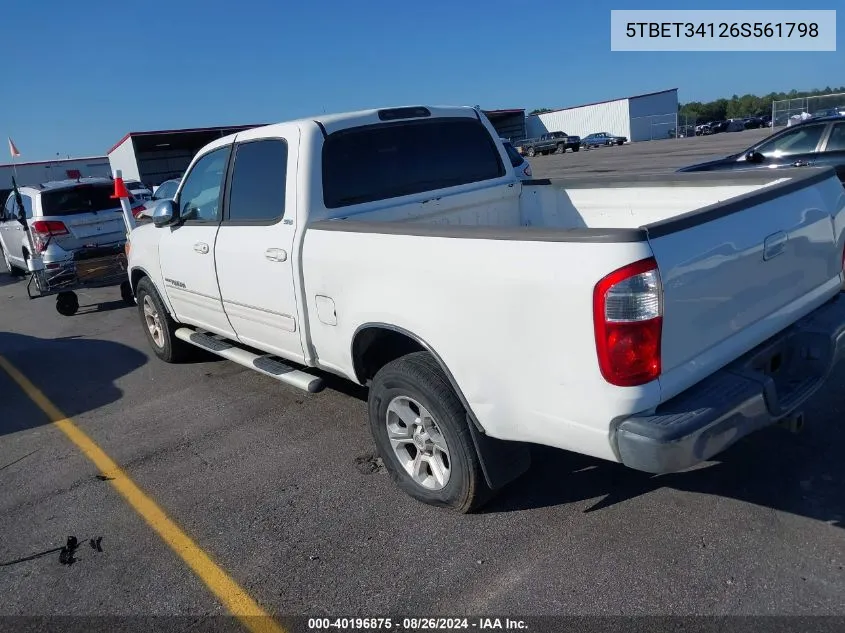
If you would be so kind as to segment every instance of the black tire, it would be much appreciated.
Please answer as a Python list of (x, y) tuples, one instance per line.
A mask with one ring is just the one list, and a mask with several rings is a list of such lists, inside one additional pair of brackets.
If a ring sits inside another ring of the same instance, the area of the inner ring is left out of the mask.
[(578, 152), (580, 150), (580, 146), (575, 146), (572, 148), (573, 152)]
[(556, 147), (555, 153), (561, 154), (565, 153), (566, 149), (564, 144), (563, 143), (559, 143)]
[(533, 147), (529, 147), (526, 151), (526, 154), (530, 157), (534, 157), (536, 152), (535, 153), (535, 149)]
[[(179, 327), (169, 314), (160, 298), (154, 284), (145, 276), (138, 284), (136, 294), (139, 313), (143, 329), (151, 348), (158, 358), (168, 363), (178, 363), (188, 359), (193, 351), (193, 346), (175, 337), (175, 331)], [(162, 345), (157, 344), (146, 324), (144, 308), (145, 298), (149, 298), (156, 310), (162, 335)]]
[(64, 291), (58, 293), (56, 300), (56, 309), (62, 316), (73, 316), (79, 310), (79, 304), (77, 295), (71, 291)]
[[(467, 414), (445, 375), (433, 357), (428, 352), (415, 352), (386, 364), (376, 375), (370, 388), (368, 404), (370, 427), (379, 453), (387, 470), (398, 487), (412, 497), (426, 504), (448, 508), (465, 514), (479, 508), (493, 496), (485, 480), (468, 424)], [(427, 489), (412, 479), (400, 462), (390, 443), (387, 428), (387, 409), (393, 399), (401, 395), (417, 401), (431, 413), (448, 446), (450, 474), (447, 484), (440, 490)]]
[(120, 285), (120, 292), (122, 300), (129, 305), (135, 305), (135, 298), (131, 286), (130, 282), (128, 281), (123, 281)]

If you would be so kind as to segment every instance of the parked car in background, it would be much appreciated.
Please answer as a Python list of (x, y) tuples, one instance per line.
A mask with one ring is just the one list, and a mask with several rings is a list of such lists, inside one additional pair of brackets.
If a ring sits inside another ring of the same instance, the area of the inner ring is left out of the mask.
[(152, 198), (152, 200), (172, 199), (174, 197), (182, 178), (175, 178), (162, 182), (159, 186), (155, 188)]
[(601, 132), (588, 135), (581, 140), (581, 144), (587, 149), (591, 147), (609, 146), (616, 145), (621, 145), (628, 141), (627, 137), (613, 135), (606, 132)]
[(530, 164), (515, 148), (508, 139), (500, 138), (500, 140), (503, 144), (512, 166), (517, 176), (523, 180), (528, 180), (532, 178), (532, 170)]
[(133, 214), (136, 219), (148, 217), (148, 208), (158, 200), (171, 199), (174, 197), (182, 178), (175, 178), (162, 183), (154, 189), (151, 199), (137, 207), (133, 206)]
[(522, 140), (518, 144), (524, 154), (530, 157), (540, 154), (544, 155), (552, 153), (564, 153), (568, 148), (577, 153), (581, 146), (581, 139), (577, 136), (571, 136), (562, 131), (557, 131), (544, 134), (537, 138), (527, 139)]
[(830, 166), (834, 168), (840, 180), (845, 184), (845, 116), (835, 116), (823, 118), (813, 118), (794, 125), (772, 135), (743, 151), (720, 159), (684, 167), (677, 171), (683, 172), (742, 170), (764, 168), (770, 169), (787, 167)]
[(124, 183), (128, 191), (136, 198), (143, 201), (148, 201), (152, 199), (153, 193), (151, 189), (141, 182), (136, 180), (125, 180)]
[(706, 123), (695, 126), (695, 136), (699, 136), (712, 134), (709, 123)]
[(758, 129), (766, 126), (762, 119), (763, 118), (751, 116), (744, 119), (744, 129)]
[[(120, 201), (111, 197), (114, 191), (114, 182), (108, 178), (84, 178), (43, 183), (38, 185), (19, 187), (20, 196), (34, 244), (48, 271), (60, 275), (64, 269), (73, 270), (75, 253), (81, 249), (115, 247), (126, 242), (126, 231)], [(0, 245), (7, 268), (14, 275), (28, 270), (27, 260), (33, 255), (26, 233), (18, 220), (18, 206), (13, 191), (4, 202), (0, 215)]]

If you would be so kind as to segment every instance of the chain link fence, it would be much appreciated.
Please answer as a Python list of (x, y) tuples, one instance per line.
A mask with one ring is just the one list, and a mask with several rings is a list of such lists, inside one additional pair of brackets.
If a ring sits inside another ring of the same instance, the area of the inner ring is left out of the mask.
[(787, 126), (791, 117), (799, 117), (808, 115), (817, 116), (839, 112), (845, 113), (845, 93), (835, 93), (831, 94), (774, 101), (772, 105), (772, 128)]
[(674, 114), (666, 114), (631, 118), (631, 141), (660, 140), (670, 138), (684, 138), (694, 136), (696, 118), (692, 117)]

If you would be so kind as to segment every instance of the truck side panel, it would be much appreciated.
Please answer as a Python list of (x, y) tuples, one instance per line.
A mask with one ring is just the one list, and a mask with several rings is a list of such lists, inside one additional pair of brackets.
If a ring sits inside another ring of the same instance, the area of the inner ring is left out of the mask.
[(617, 415), (639, 411), (657, 405), (661, 393), (657, 381), (643, 387), (618, 389), (604, 382), (597, 365), (592, 317), (592, 294), (595, 283), (610, 271), (651, 255), (647, 243), (558, 243), (399, 235), (308, 228), (304, 238), (303, 265), (311, 341), (320, 364), (355, 379), (351, 346), (356, 330), (366, 324), (388, 324), (411, 332), (433, 349), (447, 366), (479, 423), (491, 437), (532, 441), (615, 460), (608, 441), (610, 421)]

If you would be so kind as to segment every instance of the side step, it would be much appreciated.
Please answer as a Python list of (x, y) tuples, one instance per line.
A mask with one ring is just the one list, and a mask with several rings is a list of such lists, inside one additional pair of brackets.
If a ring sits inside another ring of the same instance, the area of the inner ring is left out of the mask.
[(321, 378), (311, 375), (288, 364), (282, 359), (269, 355), (258, 355), (241, 348), (234, 343), (216, 336), (198, 332), (189, 328), (181, 327), (174, 332), (176, 337), (195, 346), (232, 361), (284, 383), (311, 393), (316, 393), (324, 389), (324, 382)]

